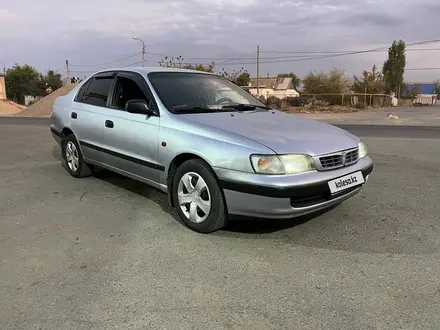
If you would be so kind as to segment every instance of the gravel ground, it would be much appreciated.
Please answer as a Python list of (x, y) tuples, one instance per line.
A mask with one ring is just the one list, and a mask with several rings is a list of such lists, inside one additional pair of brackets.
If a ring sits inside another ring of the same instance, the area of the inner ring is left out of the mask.
[[(319, 113), (299, 114), (299, 115), (307, 118), (319, 120), (334, 124), (382, 125), (399, 126), (440, 126), (440, 106), (435, 106), (433, 107), (416, 107), (402, 108), (398, 107), (394, 108), (383, 108), (368, 110), (362, 110), (350, 113)], [(391, 113), (399, 118), (397, 119), (388, 119), (388, 114)]]
[(434, 137), (424, 139), (393, 137), (365, 133), (370, 152), (375, 162), (375, 169), (367, 186), (359, 195), (328, 212), (319, 216), (286, 221), (258, 221), (235, 219), (225, 230), (209, 235), (197, 234), (185, 228), (177, 221), (175, 212), (168, 207), (166, 196), (140, 183), (106, 172), (97, 177), (73, 179), (60, 164), (59, 150), (50, 136), (47, 126), (19, 125), (0, 125), (0, 329), (336, 329), (440, 329), (440, 202), (440, 142)]

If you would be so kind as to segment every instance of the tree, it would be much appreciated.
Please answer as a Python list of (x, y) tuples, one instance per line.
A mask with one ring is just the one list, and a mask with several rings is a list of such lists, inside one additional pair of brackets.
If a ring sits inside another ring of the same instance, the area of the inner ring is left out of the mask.
[(250, 80), (250, 76), (248, 72), (243, 68), (236, 70), (235, 69), (230, 73), (228, 73), (223, 67), (219, 74), (223, 77), (229, 80), (235, 84), (239, 86), (246, 86), (249, 84)]
[(433, 82), (435, 85), (435, 92), (437, 95), (437, 99), (440, 100), (440, 80), (436, 79), (438, 80), (436, 80)]
[(30, 65), (16, 65), (6, 71), (5, 81), (8, 97), (16, 102), (20, 104), (24, 104), (24, 98), (26, 95), (37, 96), (45, 96), (48, 94), (47, 89), (54, 91), (62, 86), (61, 75), (50, 69), (45, 76)]
[(393, 92), (397, 93), (404, 83), (404, 77), (403, 79), (406, 63), (406, 43), (402, 40), (397, 41), (395, 39), (388, 51), (388, 59), (384, 62), (383, 66), (382, 71), (384, 77), (385, 87), (386, 92), (390, 93)]
[[(189, 64), (184, 62), (184, 58), (181, 56), (176, 57), (170, 57), (172, 58), (165, 57), (158, 63), (162, 67), (187, 69), (207, 72), (214, 73), (215, 62), (208, 65), (200, 64)], [(223, 68), (218, 74), (224, 77), (239, 86), (247, 86), (250, 81), (250, 76), (248, 72), (243, 68), (236, 70), (234, 69), (230, 74)]]
[(17, 64), (11, 68), (6, 71), (5, 78), (6, 92), (9, 98), (18, 103), (24, 104), (24, 95), (30, 95), (35, 96), (40, 95), (41, 90), (41, 86), (40, 73), (33, 67), (27, 64), (22, 66)]
[(159, 63), (160, 67), (177, 68), (188, 69), (213, 73), (214, 71), (214, 62), (208, 65), (198, 64), (189, 64), (184, 62), (184, 58), (181, 56), (177, 56), (179, 57), (170, 57), (172, 58), (164, 57)]
[(302, 79), (303, 85), (304, 94), (315, 94), (338, 93), (343, 93), (347, 91), (349, 87), (349, 79), (345, 76), (345, 72), (343, 70), (333, 69), (327, 73), (323, 72), (317, 73), (310, 72)]
[(292, 83), (295, 89), (300, 85), (301, 81), (301, 80), (295, 73), (291, 72), (292, 73), (284, 73), (278, 74), (278, 77), (283, 78), (292, 78)]
[(357, 93), (364, 93), (366, 92), (372, 94), (380, 94), (384, 92), (385, 84), (384, 85), (383, 75), (377, 71), (377, 68), (374, 64), (371, 72), (364, 70), (361, 79), (354, 75), (354, 80), (352, 90)]
[(45, 95), (47, 93), (45, 92), (47, 88), (51, 88), (53, 92), (54, 91), (62, 87), (63, 83), (61, 78), (61, 74), (57, 73), (56, 72), (52, 70), (48, 70), (47, 74), (45, 75), (40, 75), (40, 79), (42, 83), (43, 90), (41, 95)]
[(418, 84), (416, 83), (412, 89), (408, 91), (410, 93), (408, 93), (411, 98), (414, 98), (418, 96), (421, 92), (420, 88), (420, 84)]

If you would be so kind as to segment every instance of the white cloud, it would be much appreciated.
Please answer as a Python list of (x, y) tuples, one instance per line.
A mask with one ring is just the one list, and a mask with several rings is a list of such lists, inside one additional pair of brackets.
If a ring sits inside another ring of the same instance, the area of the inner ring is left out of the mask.
[(0, 9), (0, 20), (1, 24), (0, 33), (0, 40), (7, 40), (19, 38), (25, 36), (28, 31), (29, 33), (29, 22), (18, 14), (14, 12), (7, 9)]

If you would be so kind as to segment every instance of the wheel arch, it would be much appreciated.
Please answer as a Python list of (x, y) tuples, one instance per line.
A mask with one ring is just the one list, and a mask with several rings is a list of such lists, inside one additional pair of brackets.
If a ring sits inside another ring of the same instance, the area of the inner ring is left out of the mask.
[(63, 142), (64, 138), (70, 135), (73, 135), (75, 139), (78, 143), (81, 153), (82, 151), (82, 147), (74, 132), (68, 127), (64, 127), (61, 132), (61, 139), (62, 137), (61, 143), (62, 157), (64, 158), (65, 155), (64, 148), (65, 147)]
[[(221, 188), (219, 179), (216, 174), (212, 169), (211, 164), (205, 159), (201, 156), (194, 153), (189, 152), (185, 152), (176, 156), (170, 163), (167, 174), (168, 201), (170, 206), (173, 207), (175, 206), (173, 200), (173, 182), (174, 176), (179, 166), (180, 166), (184, 163), (189, 160), (196, 159), (201, 160), (207, 164), (211, 169), (212, 173), (220, 188), (220, 190), (224, 199), (224, 193), (222, 188)], [(226, 212), (227, 210), (227, 204), (226, 206)]]
[(71, 134), (75, 135), (74, 134), (73, 131), (69, 128), (68, 127), (64, 127), (62, 130), (61, 134), (65, 137)]

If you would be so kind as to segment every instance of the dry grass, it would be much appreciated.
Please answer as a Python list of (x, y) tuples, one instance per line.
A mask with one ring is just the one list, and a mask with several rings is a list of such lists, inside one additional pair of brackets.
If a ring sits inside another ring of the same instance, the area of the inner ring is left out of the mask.
[(330, 106), (312, 105), (314, 106), (306, 107), (284, 107), (280, 110), (289, 113), (348, 113), (362, 111), (362, 109), (340, 106)]

